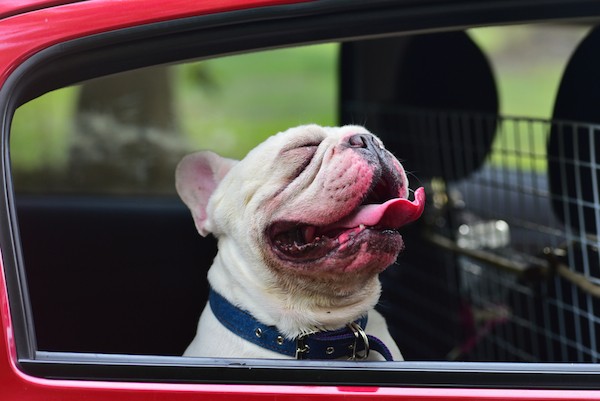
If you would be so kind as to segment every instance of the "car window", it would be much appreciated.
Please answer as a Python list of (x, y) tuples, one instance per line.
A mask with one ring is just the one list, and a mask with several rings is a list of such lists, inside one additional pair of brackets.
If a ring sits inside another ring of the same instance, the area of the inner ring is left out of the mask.
[(381, 137), (388, 148), (406, 165), (412, 187), (425, 186), (428, 202), (422, 219), (402, 232), (406, 246), (395, 264), (381, 275), (382, 297), (377, 306), (407, 361), (597, 363), (599, 290), (597, 194), (587, 190), (596, 183), (595, 118), (571, 112), (568, 78), (582, 73), (568, 73), (579, 49), (595, 31), (586, 24), (534, 24), (408, 35), (397, 35), (258, 52), (135, 70), (91, 80), (45, 94), (16, 109), (11, 130), (11, 164), (20, 236), (38, 350), (44, 353), (62, 353), (180, 356), (193, 337), (208, 291), (206, 276), (217, 248), (213, 239), (199, 237), (188, 210), (175, 195), (174, 168), (185, 154), (204, 148), (238, 160), (269, 136), (298, 124), (317, 123), (322, 125), (363, 124)]

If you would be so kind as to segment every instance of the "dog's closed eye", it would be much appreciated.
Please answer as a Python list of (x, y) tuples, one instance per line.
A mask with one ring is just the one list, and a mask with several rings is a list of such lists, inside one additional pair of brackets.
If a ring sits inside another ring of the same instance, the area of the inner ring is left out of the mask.
[(296, 165), (298, 166), (293, 172), (290, 177), (292, 179), (298, 177), (306, 168), (310, 163), (314, 157), (320, 144), (321, 143), (308, 142), (303, 144), (287, 150), (284, 152), (285, 156), (289, 163)]
[(304, 151), (308, 149), (313, 149), (311, 150), (316, 151), (316, 148), (322, 143), (319, 141), (314, 140), (316, 141), (303, 142), (297, 143), (299, 144), (294, 144), (290, 146), (282, 151), (283, 155), (291, 152)]

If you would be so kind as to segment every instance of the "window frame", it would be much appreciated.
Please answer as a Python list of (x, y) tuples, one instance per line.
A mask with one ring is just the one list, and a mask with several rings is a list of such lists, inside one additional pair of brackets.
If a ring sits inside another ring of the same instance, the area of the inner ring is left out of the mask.
[[(459, 362), (324, 362), (277, 360), (225, 359), (42, 352), (37, 349), (19, 235), (10, 165), (9, 139), (12, 116), (18, 106), (48, 91), (96, 77), (152, 65), (166, 64), (189, 59), (200, 59), (287, 46), (373, 37), (389, 34), (406, 34), (514, 22), (600, 17), (600, 3), (591, 1), (508, 1), (504, 2), (434, 1), (426, 3), (409, 0), (395, 3), (384, 1), (365, 3), (356, 0), (345, 2), (325, 1), (311, 3), (269, 7), (193, 17), (117, 30), (60, 43), (34, 54), (14, 71), (0, 90), (1, 127), (2, 131), (0, 184), (4, 190), (0, 198), (0, 240), (19, 368), (27, 374), (45, 378), (204, 383), (338, 385), (395, 387), (399, 386), (436, 387), (575, 389), (599, 389), (600, 367), (584, 364), (471, 363)], [(364, 23), (376, 20), (377, 24)]]

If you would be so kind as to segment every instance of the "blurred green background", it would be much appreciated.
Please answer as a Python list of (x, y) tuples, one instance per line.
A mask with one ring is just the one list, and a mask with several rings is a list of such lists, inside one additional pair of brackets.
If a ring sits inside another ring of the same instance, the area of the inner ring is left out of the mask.
[[(212, 149), (228, 157), (240, 158), (257, 143), (271, 135), (292, 126), (312, 122), (324, 125), (337, 125), (337, 57), (339, 48), (337, 44), (326, 44), (233, 56), (171, 67), (168, 73), (173, 87), (173, 108), (178, 131), (190, 151), (198, 149)], [(501, 114), (511, 116), (524, 116), (545, 119), (551, 118), (553, 103), (561, 75), (569, 55), (588, 30), (582, 26), (551, 26), (537, 25), (470, 29), (469, 34), (488, 56), (495, 74), (500, 95)], [(68, 167), (69, 150), (78, 98), (79, 87), (71, 87), (49, 93), (19, 108), (14, 117), (11, 139), (11, 155), (14, 170), (24, 172), (51, 170), (59, 171)], [(517, 148), (521, 146), (513, 133), (501, 133), (496, 140), (505, 148)], [(532, 142), (536, 152), (545, 152), (544, 133), (542, 129), (537, 135), (540, 139)], [(545, 169), (545, 163), (525, 163), (535, 169)]]
[[(337, 85), (336, 76), (338, 44), (321, 45), (269, 51), (221, 58), (171, 67), (169, 72), (174, 94), (173, 98), (178, 128), (189, 140), (190, 151), (196, 149), (212, 149), (225, 156), (239, 158), (263, 139), (289, 127), (309, 122), (333, 126), (336, 122), (336, 107)], [(11, 155), (14, 169), (35, 170), (49, 166), (53, 168), (66, 165), (69, 152), (69, 141), (74, 128), (74, 116), (76, 111), (79, 87), (70, 87), (49, 93), (20, 107), (14, 116), (11, 139)]]

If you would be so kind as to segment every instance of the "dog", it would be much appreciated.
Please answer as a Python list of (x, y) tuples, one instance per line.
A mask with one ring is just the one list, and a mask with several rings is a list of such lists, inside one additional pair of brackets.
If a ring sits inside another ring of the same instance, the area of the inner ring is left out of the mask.
[(303, 125), (274, 135), (252, 150), (240, 161), (225, 158), (206, 150), (183, 157), (176, 169), (176, 186), (179, 196), (190, 209), (198, 232), (203, 236), (212, 234), (218, 238), (218, 252), (208, 273), (211, 295), (199, 321), (196, 335), (183, 356), (252, 358), (403, 360), (401, 353), (388, 331), (385, 319), (374, 309), (382, 289), (377, 275), (393, 263), (404, 246), (398, 228), (417, 219), (423, 212), (425, 197), (423, 187), (415, 190), (415, 201), (409, 201), (408, 179), (403, 166), (384, 146), (380, 139), (361, 126), (323, 127), (316, 125)]

